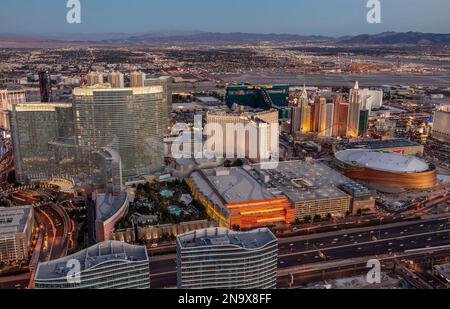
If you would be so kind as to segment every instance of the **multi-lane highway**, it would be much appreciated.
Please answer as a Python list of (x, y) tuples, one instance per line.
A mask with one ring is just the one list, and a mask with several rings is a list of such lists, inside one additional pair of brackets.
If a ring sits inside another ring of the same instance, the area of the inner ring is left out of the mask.
[[(397, 223), (372, 227), (366, 227), (312, 235), (292, 237), (279, 240), (279, 269), (290, 268), (314, 264), (325, 264), (335, 261), (368, 257), (373, 258), (380, 256), (395, 256), (406, 251), (414, 249), (450, 245), (450, 219), (446, 217), (409, 222)], [(176, 285), (176, 258), (175, 254), (151, 257), (150, 267), (151, 271), (151, 286), (155, 288), (172, 287)]]
[[(278, 288), (293, 288), (305, 286), (309, 283), (318, 281), (348, 277), (355, 275), (366, 275), (368, 271), (367, 265), (368, 257), (360, 257), (324, 263), (309, 264), (291, 268), (281, 268), (278, 273), (277, 284)], [(427, 279), (420, 278), (421, 274), (418, 273), (416, 265), (424, 265), (429, 264), (431, 259), (437, 263), (447, 263), (450, 255), (450, 249), (434, 248), (431, 247), (425, 250), (411, 251), (389, 255), (378, 256), (378, 260), (381, 262), (382, 270), (399, 275), (408, 283), (413, 287), (424, 288), (445, 288), (445, 283), (440, 279), (428, 273), (424, 268), (420, 270), (427, 272)]]
[(27, 273), (23, 273), (15, 275), (4, 277), (0, 277), (0, 289), (23, 289), (27, 287), (29, 283), (31, 274), (29, 273), (31, 272), (25, 272)]
[(43, 223), (44, 227), (47, 232), (47, 239), (48, 245), (46, 260), (52, 260), (57, 259), (65, 255), (67, 251), (67, 243), (66, 239), (67, 231), (65, 220), (53, 207), (52, 205), (47, 205), (39, 208), (39, 212), (41, 221)]
[(449, 219), (445, 218), (441, 219), (430, 219), (429, 221), (400, 223), (374, 228), (365, 228), (333, 233), (327, 233), (327, 235), (318, 235), (297, 237), (292, 239), (284, 239), (280, 241), (279, 250), (279, 267), (287, 267), (296, 265), (343, 259), (351, 257), (372, 256), (402, 252), (409, 249), (422, 248), (443, 245), (450, 245), (450, 226)]

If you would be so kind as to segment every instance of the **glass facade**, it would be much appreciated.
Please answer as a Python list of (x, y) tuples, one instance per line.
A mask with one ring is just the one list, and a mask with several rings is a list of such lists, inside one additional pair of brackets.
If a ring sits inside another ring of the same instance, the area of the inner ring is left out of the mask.
[[(136, 246), (116, 241), (105, 241), (97, 244), (93, 246), (63, 258), (39, 264), (36, 270), (34, 281), (35, 288), (40, 289), (146, 289), (150, 288), (150, 278), (149, 261), (146, 247), (142, 246)], [(79, 262), (80, 268), (77, 273), (73, 266), (75, 261)]]
[(64, 103), (25, 103), (21, 104), (14, 104), (9, 114), (14, 152), (14, 161), (17, 177), (19, 181), (24, 181), (28, 179), (36, 179), (45, 178), (51, 176), (52, 172), (50, 161), (51, 153), (50, 142), (56, 141), (61, 137), (67, 137), (70, 133), (70, 129), (71, 123), (69, 119), (72, 112), (72, 105)]
[(369, 110), (362, 110), (360, 111), (359, 124), (359, 135), (364, 137), (365, 136), (366, 136), (368, 132), (369, 122)]
[(38, 289), (126, 289), (150, 289), (149, 266), (148, 261), (136, 262), (130, 262), (119, 260), (112, 260), (86, 271), (83, 271), (80, 275), (80, 279), (79, 283), (73, 282), (69, 282), (66, 277), (60, 278), (53, 280), (39, 280), (35, 281), (35, 287)]
[(74, 90), (75, 139), (77, 145), (93, 152), (102, 147), (109, 146), (118, 152), (122, 159), (123, 177), (145, 175), (156, 171), (164, 166), (163, 157), (163, 136), (169, 125), (170, 95), (166, 79), (157, 79), (147, 83), (146, 87), (115, 89), (78, 88)]
[(231, 108), (235, 104), (257, 108), (268, 109), (273, 107), (268, 104), (269, 102), (278, 107), (288, 107), (289, 87), (288, 85), (258, 86), (241, 85), (243, 86), (228, 86), (226, 92), (226, 104)]
[[(213, 229), (200, 230), (179, 236), (177, 242), (177, 274), (178, 288), (191, 289), (205, 289), (209, 288), (216, 289), (271, 289), (276, 287), (276, 280), (278, 249), (277, 241), (269, 229), (261, 229), (243, 233), (239, 233), (223, 228), (211, 228)], [(207, 234), (216, 233), (212, 237)], [(245, 239), (250, 240), (248, 243)]]

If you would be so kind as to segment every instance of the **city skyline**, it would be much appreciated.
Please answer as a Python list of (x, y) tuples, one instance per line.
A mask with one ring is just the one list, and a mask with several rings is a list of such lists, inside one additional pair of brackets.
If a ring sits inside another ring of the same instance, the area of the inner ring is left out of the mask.
[(450, 289), (450, 41), (449, 0), (338, 0), (155, 1), (141, 0), (3, 0), (0, 17), (0, 289), (146, 289), (152, 305), (191, 304), (208, 307), (217, 304), (279, 304), (315, 290), (343, 289), (388, 290)]
[[(234, 32), (257, 33), (283, 33), (309, 35), (320, 35), (336, 37), (366, 33), (373, 34), (388, 31), (404, 32), (411, 31), (435, 33), (450, 33), (450, 22), (446, 14), (450, 9), (450, 3), (443, 0), (432, 0), (431, 2), (398, 0), (389, 2), (381, 1), (381, 24), (369, 24), (366, 18), (369, 11), (366, 0), (347, 0), (345, 6), (338, 3), (326, 3), (322, 0), (313, 2), (285, 0), (275, 2), (268, 0), (261, 1), (249, 0), (244, 3), (234, 0), (221, 4), (201, 0), (190, 2), (175, 0), (158, 3), (150, 3), (139, 0), (130, 0), (125, 8), (120, 1), (81, 1), (81, 24), (67, 24), (66, 19), (68, 9), (64, 0), (59, 6), (48, 0), (30, 3), (20, 0), (3, 2), (0, 17), (0, 28), (2, 34), (33, 35), (66, 34), (89, 34), (112, 33), (137, 34), (155, 31), (205, 31), (225, 33)], [(231, 23), (229, 16), (234, 16)]]

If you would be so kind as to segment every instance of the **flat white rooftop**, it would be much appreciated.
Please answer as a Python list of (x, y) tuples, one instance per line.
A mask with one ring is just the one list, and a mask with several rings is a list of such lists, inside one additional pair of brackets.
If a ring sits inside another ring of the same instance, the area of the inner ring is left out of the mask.
[(35, 280), (49, 280), (59, 278), (65, 278), (68, 273), (72, 268), (67, 265), (67, 261), (74, 259), (79, 260), (82, 272), (93, 268), (107, 261), (125, 261), (131, 263), (135, 262), (148, 261), (147, 251), (145, 246), (137, 246), (117, 241), (104, 241), (88, 248), (62, 258), (46, 262), (39, 263), (36, 271)]
[[(226, 169), (208, 169), (193, 173), (191, 177), (203, 194), (218, 205), (222, 206), (225, 204), (241, 203), (253, 201), (257, 201), (275, 199), (276, 197), (269, 192), (263, 185), (255, 181), (255, 179), (242, 168), (234, 167)], [(226, 172), (219, 173), (224, 170)]]
[(27, 224), (30, 213), (32, 210), (32, 206), (22, 206), (20, 207), (10, 207), (6, 208), (4, 207), (0, 207), (0, 235), (12, 234), (21, 233), (24, 231)]
[(346, 198), (348, 195), (337, 187), (353, 181), (322, 163), (318, 162), (290, 161), (278, 162), (276, 168), (269, 169), (263, 164), (254, 164), (250, 166), (203, 170), (192, 173), (191, 178), (202, 193), (212, 202), (227, 211), (225, 204), (249, 202), (282, 198), (287, 198), (292, 202)]
[(203, 103), (214, 102), (220, 102), (220, 100), (214, 97), (209, 96), (205, 96), (203, 97), (196, 97), (199, 101)]
[[(261, 169), (265, 164), (252, 164), (253, 170), (268, 176), (268, 180), (264, 185), (268, 191), (276, 195), (287, 196), (293, 203), (315, 200), (322, 200), (344, 198), (349, 196), (337, 186), (353, 182), (349, 179), (337, 171), (320, 162), (314, 161), (309, 162), (301, 161), (284, 161), (278, 163), (276, 169)], [(250, 171), (258, 182), (262, 182), (255, 174)]]
[(188, 248), (209, 247), (224, 247), (229, 246), (238, 247), (246, 249), (257, 249), (277, 240), (271, 231), (267, 228), (261, 228), (245, 232), (238, 232), (224, 228), (218, 227), (213, 228), (203, 229), (189, 232), (178, 236), (177, 241), (182, 249)]

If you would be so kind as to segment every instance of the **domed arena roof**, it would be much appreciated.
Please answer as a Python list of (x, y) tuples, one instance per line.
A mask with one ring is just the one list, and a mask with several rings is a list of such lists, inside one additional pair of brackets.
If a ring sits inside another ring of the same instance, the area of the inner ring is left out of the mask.
[(363, 167), (375, 170), (388, 172), (401, 173), (418, 173), (426, 171), (430, 168), (429, 164), (426, 161), (414, 156), (400, 154), (398, 153), (391, 153), (378, 151), (366, 150), (350, 149), (348, 150), (340, 151), (335, 154), (336, 159), (349, 165), (357, 167)]

